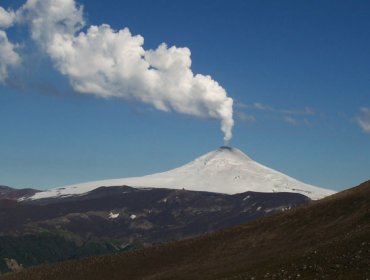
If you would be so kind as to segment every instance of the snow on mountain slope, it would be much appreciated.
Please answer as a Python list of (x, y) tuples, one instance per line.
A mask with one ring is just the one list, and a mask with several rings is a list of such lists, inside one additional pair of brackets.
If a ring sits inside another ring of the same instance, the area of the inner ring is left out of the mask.
[(229, 147), (223, 147), (206, 154), (183, 166), (166, 172), (158, 173), (141, 177), (136, 177), (89, 182), (52, 189), (42, 192), (37, 193), (30, 199), (36, 199), (76, 195), (82, 194), (103, 186), (107, 187), (124, 185), (141, 188), (161, 188), (182, 189), (232, 194), (249, 191), (260, 192), (291, 192), (303, 194), (313, 199), (319, 199), (334, 193), (334, 191), (309, 185), (264, 166), (254, 161), (238, 149)]

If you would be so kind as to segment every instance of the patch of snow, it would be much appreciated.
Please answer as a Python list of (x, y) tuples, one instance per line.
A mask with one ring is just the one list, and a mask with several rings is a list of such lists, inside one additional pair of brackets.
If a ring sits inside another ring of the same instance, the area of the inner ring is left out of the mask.
[(110, 212), (109, 217), (110, 219), (114, 219), (118, 218), (120, 214), (118, 213), (116, 213)]
[(249, 195), (245, 197), (244, 196), (243, 201), (244, 201), (250, 198), (250, 195)]
[(259, 206), (256, 210), (259, 211), (263, 208)]
[(248, 191), (261, 192), (290, 192), (303, 194), (313, 199), (320, 199), (324, 197), (335, 193), (335, 191), (321, 188), (306, 184), (272, 169), (262, 165), (252, 159), (236, 148), (223, 147), (206, 154), (183, 166), (165, 172), (139, 177), (106, 180), (83, 183), (45, 191), (37, 193), (30, 198), (35, 199), (76, 195), (86, 193), (103, 186), (120, 186), (124, 185), (139, 188), (150, 189), (157, 188), (184, 189), (196, 191), (204, 191), (229, 194), (234, 194)]
[(132, 220), (136, 219), (137, 216), (133, 214), (130, 216), (131, 221)]

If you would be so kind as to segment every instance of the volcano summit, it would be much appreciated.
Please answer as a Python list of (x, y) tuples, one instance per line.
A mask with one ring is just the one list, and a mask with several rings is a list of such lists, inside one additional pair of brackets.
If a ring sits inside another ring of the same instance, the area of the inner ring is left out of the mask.
[(120, 186), (124, 185), (139, 188), (158, 188), (181, 189), (222, 193), (231, 194), (240, 193), (248, 191), (259, 192), (290, 192), (302, 194), (312, 199), (319, 199), (335, 193), (334, 191), (317, 187), (303, 183), (297, 180), (265, 166), (255, 161), (238, 149), (230, 147), (223, 146), (200, 157), (180, 167), (165, 172), (139, 177), (105, 180), (83, 183), (52, 189), (37, 193), (30, 198), (35, 199), (70, 196), (83, 194), (100, 187)]

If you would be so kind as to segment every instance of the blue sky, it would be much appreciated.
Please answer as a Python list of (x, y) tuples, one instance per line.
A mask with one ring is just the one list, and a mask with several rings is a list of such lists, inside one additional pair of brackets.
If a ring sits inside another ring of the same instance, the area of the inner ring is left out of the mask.
[[(169, 46), (188, 47), (191, 51), (193, 73), (209, 75), (223, 87), (234, 101), (234, 120), (233, 137), (230, 144), (240, 149), (259, 162), (305, 182), (323, 187), (341, 190), (370, 179), (370, 92), (370, 1), (165, 1), (124, 1), (112, 0), (108, 1), (77, 1), (84, 6), (85, 31), (88, 26), (106, 23), (116, 30), (128, 27), (133, 35), (139, 34), (145, 38), (144, 49), (155, 49), (164, 41)], [(53, 61), (33, 42), (25, 26), (15, 25), (5, 30), (9, 40), (20, 45), (17, 50), (22, 56), (22, 65), (9, 69), (8, 77), (0, 87), (0, 184), (21, 187), (45, 188), (92, 180), (144, 175), (177, 167), (223, 144), (223, 136), (219, 128), (219, 119), (201, 118), (179, 113), (156, 110), (153, 106), (136, 101), (118, 98), (102, 98), (76, 91), (67, 75), (60, 74)], [(25, 1), (0, 1), (0, 6), (17, 10)]]

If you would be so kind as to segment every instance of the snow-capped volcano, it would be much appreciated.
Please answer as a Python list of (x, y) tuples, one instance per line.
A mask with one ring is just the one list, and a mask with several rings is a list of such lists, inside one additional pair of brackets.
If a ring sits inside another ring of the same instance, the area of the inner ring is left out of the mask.
[(164, 172), (145, 176), (89, 182), (52, 189), (42, 192), (37, 193), (30, 199), (36, 199), (84, 194), (99, 187), (119, 186), (124, 185), (141, 188), (159, 188), (182, 189), (198, 191), (204, 191), (231, 194), (240, 193), (248, 191), (261, 192), (291, 192), (303, 194), (313, 199), (319, 199), (334, 193), (334, 191), (317, 187), (303, 183), (295, 179), (260, 164), (250, 158), (239, 149), (228, 147), (221, 147), (218, 149), (208, 153), (180, 167)]

